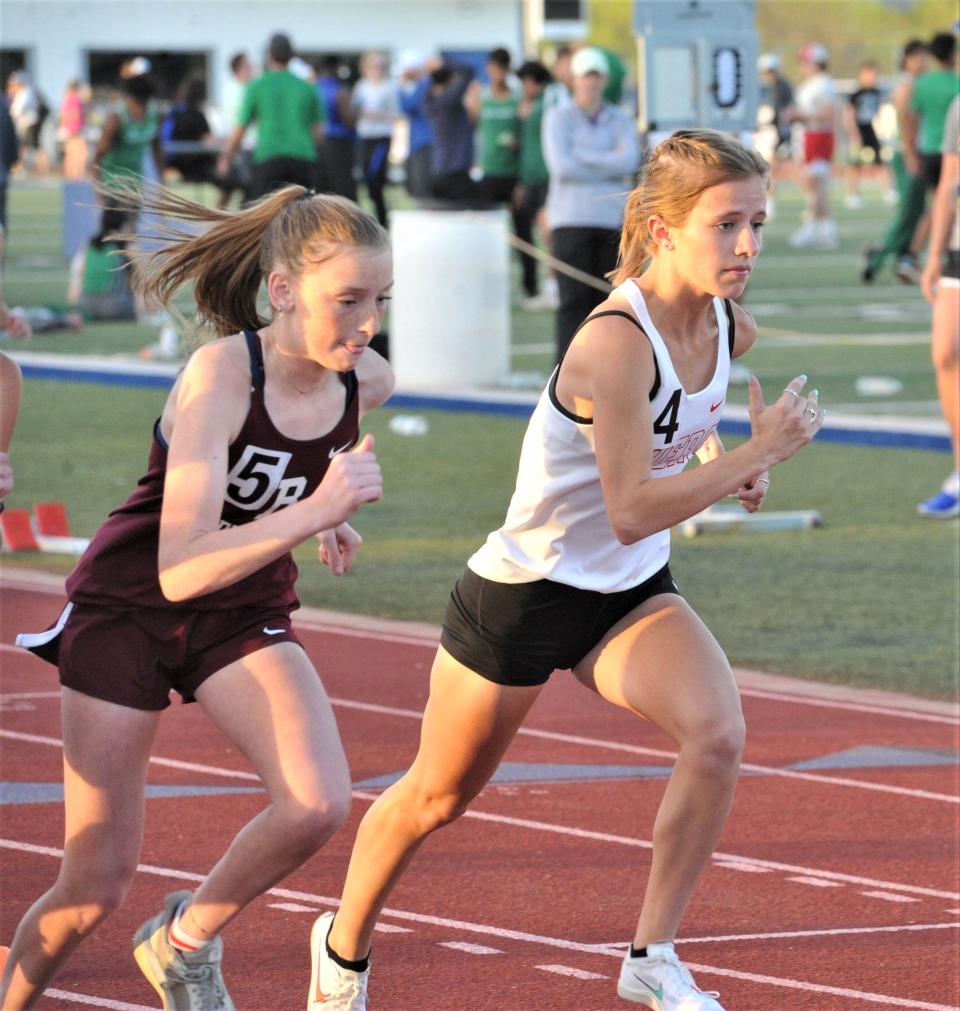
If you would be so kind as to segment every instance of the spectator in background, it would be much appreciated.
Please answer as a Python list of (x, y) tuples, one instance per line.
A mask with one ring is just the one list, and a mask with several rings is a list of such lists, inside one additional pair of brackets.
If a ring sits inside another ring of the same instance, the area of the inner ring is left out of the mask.
[(257, 123), (258, 133), (255, 150), (250, 198), (256, 199), (286, 184), (298, 184), (313, 190), (317, 184), (317, 147), (323, 137), (323, 115), (318, 94), (314, 87), (291, 72), (287, 67), (295, 54), (288, 35), (276, 32), (268, 42), (268, 68), (263, 75), (247, 84), (238, 121), (217, 164), (218, 174), (226, 176), (246, 130), (253, 123)]
[(363, 179), (375, 208), (377, 219), (384, 228), (388, 226), (388, 216), (384, 193), (389, 165), (389, 153), (394, 125), (400, 114), (399, 96), (396, 84), (387, 76), (388, 64), (386, 56), (380, 52), (367, 52), (361, 62), (361, 76), (354, 87), (351, 99), (360, 146), (360, 159)]
[(837, 228), (830, 211), (829, 195), (835, 146), (835, 129), (837, 117), (837, 101), (833, 80), (827, 72), (829, 53), (820, 43), (810, 43), (800, 52), (800, 66), (804, 80), (796, 89), (794, 106), (786, 113), (788, 120), (802, 125), (802, 156), (806, 202), (803, 225), (788, 240), (793, 247), (837, 248), (839, 242)]
[(767, 208), (768, 218), (775, 212), (774, 195), (775, 185), (780, 159), (789, 153), (790, 143), (790, 125), (785, 116), (785, 112), (793, 104), (794, 96), (792, 85), (780, 72), (780, 59), (776, 54), (766, 53), (759, 58), (758, 67), (760, 78), (760, 87), (757, 122), (757, 130), (754, 136), (755, 145), (770, 166), (770, 187), (768, 191)]
[[(255, 75), (254, 67), (247, 53), (239, 50), (229, 60), (230, 75), (224, 83), (221, 125), (224, 137), (228, 139), (238, 125), (246, 87)], [(218, 209), (226, 209), (233, 193), (239, 190), (246, 200), (252, 187), (252, 154), (256, 144), (257, 127), (252, 124), (245, 132), (240, 146), (234, 155), (225, 173), (219, 173), (221, 185)]]
[[(5, 98), (0, 97), (0, 235), (6, 228), (7, 191), (10, 172), (19, 159), (20, 141)], [(2, 250), (0, 252), (0, 271), (3, 267)]]
[[(216, 155), (212, 149), (212, 132), (204, 110), (207, 95), (205, 82), (199, 78), (190, 78), (179, 88), (179, 99), (172, 107), (165, 118), (161, 128), (161, 138), (168, 147), (165, 157), (165, 165), (178, 171), (183, 180), (189, 182), (214, 182)], [(204, 146), (211, 149), (201, 151)]]
[(953, 100), (960, 91), (960, 77), (957, 72), (955, 35), (940, 32), (931, 40), (928, 49), (936, 65), (916, 79), (910, 105), (918, 118), (915, 149), (919, 159), (920, 171), (929, 190), (934, 190), (938, 186), (942, 159), (941, 151), (947, 112)]
[(871, 283), (887, 258), (895, 256), (897, 276), (906, 283), (913, 283), (916, 277), (917, 252), (922, 246), (926, 232), (924, 215), (926, 188), (916, 150), (916, 130), (915, 115), (911, 107), (914, 84), (918, 76), (925, 72), (928, 58), (926, 44), (914, 38), (905, 45), (900, 64), (900, 73), (895, 81), (891, 94), (891, 101), (896, 111), (897, 129), (896, 147), (891, 163), (897, 187), (898, 201), (894, 217), (880, 245), (870, 245), (864, 251), (860, 279), (865, 283)]
[(146, 158), (149, 149), (159, 173), (164, 165), (158, 115), (151, 101), (154, 92), (152, 82), (147, 74), (121, 78), (122, 101), (106, 118), (92, 161), (91, 170), (94, 180), (109, 188), (115, 188), (125, 182), (142, 180), (145, 175)]
[[(529, 243), (533, 243), (533, 225), (539, 220), (543, 231), (542, 211), (545, 205), (549, 186), (549, 172), (543, 155), (542, 128), (544, 109), (544, 92), (552, 79), (546, 67), (538, 61), (527, 61), (519, 69), (517, 75), (521, 83), (522, 92), (517, 111), (520, 127), (519, 178), (514, 193), (514, 224), (517, 237)], [(537, 260), (525, 253), (521, 253), (522, 281), (526, 298), (524, 304), (525, 309), (557, 309), (555, 294), (545, 290), (542, 294), (539, 287)]]
[(941, 407), (949, 428), (954, 458), (954, 470), (948, 477), (938, 493), (918, 506), (919, 513), (928, 518), (951, 518), (960, 515), (960, 98), (955, 97), (948, 111), (942, 141), (940, 178), (933, 206), (928, 257), (922, 280), (923, 293), (933, 303), (932, 352)]
[(476, 198), (476, 186), (469, 174), (474, 158), (474, 130), (464, 103), (464, 96), (473, 76), (473, 70), (469, 66), (446, 63), (439, 57), (432, 57), (427, 63), (431, 84), (424, 100), (424, 111), (430, 123), (434, 135), (432, 166), (431, 193), (434, 198), (445, 200), (467, 200)]
[[(547, 206), (553, 256), (600, 281), (616, 267), (620, 231), (627, 192), (632, 188), (632, 178), (639, 165), (640, 153), (634, 122), (627, 112), (602, 100), (609, 66), (605, 54), (592, 46), (579, 49), (572, 58), (573, 101), (565, 106), (550, 108), (545, 114), (543, 135), (544, 153), (550, 176)], [(555, 332), (557, 361), (561, 358), (573, 334), (590, 312), (606, 297), (606, 284), (602, 290), (558, 273), (559, 301)]]
[(865, 172), (871, 167), (880, 168), (882, 164), (881, 145), (874, 127), (874, 121), (880, 109), (882, 95), (877, 85), (877, 64), (869, 60), (862, 63), (858, 71), (857, 87), (850, 95), (845, 110), (845, 123), (850, 153), (845, 204), (850, 209), (861, 209), (864, 205), (859, 185)]
[(481, 177), (480, 189), (483, 198), (493, 203), (511, 203), (517, 180), (519, 167), (519, 122), (517, 113), (519, 97), (510, 84), (510, 54), (505, 48), (496, 48), (488, 54), (486, 65), (488, 84), (482, 85), (476, 81), (472, 82), (465, 98), (468, 113), (476, 124), (479, 136)]
[(23, 158), (24, 168), (29, 172), (35, 167), (40, 121), (40, 110), (38, 94), (32, 84), (29, 74), (24, 70), (14, 71), (9, 77), (7, 85), (7, 98), (9, 105), (9, 114), (14, 124)]
[(354, 113), (351, 107), (351, 89), (346, 80), (340, 76), (341, 64), (336, 55), (325, 58), (319, 67), (315, 86), (321, 97), (326, 115), (324, 137), (319, 146), (320, 191), (338, 194), (356, 202), (357, 190), (354, 174), (357, 135), (354, 126)]
[(424, 108), (425, 98), (431, 86), (431, 80), (426, 68), (426, 58), (419, 54), (407, 53), (401, 56), (399, 68), (399, 97), (400, 107), (408, 122), (408, 155), (406, 165), (406, 188), (410, 196), (416, 199), (428, 197), (431, 191), (431, 168), (433, 153), (433, 131)]
[(84, 319), (97, 321), (118, 320), (131, 320), (136, 318), (135, 302), (131, 284), (130, 262), (126, 255), (127, 241), (117, 236), (129, 228), (127, 217), (122, 210), (109, 208), (103, 211), (99, 231), (77, 251), (71, 262), (67, 296), (70, 306), (79, 312)]
[(546, 88), (544, 94), (545, 110), (557, 105), (567, 105), (572, 99), (572, 81), (571, 64), (573, 52), (570, 46), (562, 45), (557, 48), (552, 66), (550, 69), (553, 80)]
[(66, 179), (83, 179), (86, 174), (87, 146), (84, 134), (85, 124), (85, 106), (81, 82), (76, 78), (72, 78), (68, 81), (59, 111), (58, 140), (63, 146), (63, 174)]

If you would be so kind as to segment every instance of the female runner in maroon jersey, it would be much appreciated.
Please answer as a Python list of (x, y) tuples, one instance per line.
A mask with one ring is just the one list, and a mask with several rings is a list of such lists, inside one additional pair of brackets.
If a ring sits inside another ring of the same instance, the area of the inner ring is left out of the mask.
[[(393, 275), (388, 235), (373, 218), (345, 199), (290, 186), (239, 212), (213, 211), (157, 188), (144, 203), (162, 216), (211, 226), (200, 234), (183, 232), (150, 259), (142, 284), (145, 294), (165, 303), (181, 285), (192, 280), (199, 313), (219, 335), (195, 351), (173, 388), (154, 430), (147, 473), (126, 503), (110, 515), (66, 584), (70, 602), (53, 630), (20, 638), (20, 643), (59, 664), (62, 689), (66, 840), (60, 873), (54, 885), (25, 913), (14, 938), (0, 990), (4, 1011), (32, 1007), (75, 947), (120, 905), (132, 882), (141, 846), (147, 766), (160, 715), (171, 689), (200, 706), (255, 767), (269, 795), (270, 805), (243, 828), (195, 893), (176, 891), (134, 937), (135, 957), (167, 1008), (234, 1009), (220, 973), (221, 931), (243, 907), (309, 858), (343, 824), (352, 786), (331, 708), (315, 670), (290, 629), (296, 571), (290, 550), (313, 535), (320, 541), (320, 558), (337, 574), (348, 572), (362, 539), (345, 521), (363, 504), (381, 497), (381, 476), (369, 435), (357, 447), (359, 417), (387, 399), (393, 384), (391, 368), (367, 346), (380, 326)], [(263, 281), (273, 310), (269, 323), (259, 318), (255, 299)]]

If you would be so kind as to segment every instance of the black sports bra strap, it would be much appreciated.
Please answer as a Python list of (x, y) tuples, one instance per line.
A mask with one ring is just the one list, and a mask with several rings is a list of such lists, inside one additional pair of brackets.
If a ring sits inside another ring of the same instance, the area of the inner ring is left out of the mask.
[[(649, 341), (649, 337), (640, 322), (631, 314), (622, 310), (604, 310), (588, 316), (579, 326), (571, 339), (590, 321), (606, 316), (620, 316), (634, 324)], [(661, 378), (655, 351), (653, 357), (655, 376), (649, 395), (651, 401), (656, 397), (661, 385)], [(556, 383), (566, 350), (553, 374), (552, 387), (554, 391)], [(651, 343), (651, 351), (654, 348)]]
[(730, 299), (724, 299), (724, 304), (726, 316), (728, 324), (728, 342), (730, 359), (732, 359), (735, 342), (735, 320), (732, 303)]
[(244, 333), (250, 358), (251, 379), (253, 390), (262, 391), (264, 386), (264, 370), (261, 341), (256, 331), (252, 330), (245, 330)]

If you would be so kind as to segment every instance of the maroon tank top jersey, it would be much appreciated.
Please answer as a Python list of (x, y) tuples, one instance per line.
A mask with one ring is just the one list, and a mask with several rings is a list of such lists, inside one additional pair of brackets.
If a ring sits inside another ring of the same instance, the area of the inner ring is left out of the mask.
[[(289, 552), (234, 584), (177, 605), (167, 601), (160, 589), (158, 573), (159, 525), (168, 449), (156, 421), (147, 471), (128, 501), (110, 514), (65, 584), (70, 601), (116, 607), (170, 608), (187, 606), (191, 610), (208, 610), (258, 606), (296, 607), (294, 586), (298, 570)], [(309, 496), (319, 485), (335, 455), (352, 447), (359, 437), (359, 404), (357, 379), (353, 371), (340, 375), (345, 388), (345, 410), (331, 431), (317, 439), (299, 440), (287, 437), (275, 427), (266, 409), (264, 398), (264, 372), (261, 341), (254, 331), (245, 331), (252, 376), (249, 411), (237, 439), (229, 446), (227, 483), (220, 521), (221, 528), (245, 524)]]

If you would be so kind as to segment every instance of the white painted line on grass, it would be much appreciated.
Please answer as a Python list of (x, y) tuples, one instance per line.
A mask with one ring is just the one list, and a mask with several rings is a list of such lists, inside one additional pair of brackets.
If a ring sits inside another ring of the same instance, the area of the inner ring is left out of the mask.
[(483, 956), (488, 955), (497, 955), (505, 953), (500, 949), (466, 942), (454, 941), (439, 942), (439, 946), (464, 952), (470, 954)]
[(545, 965), (537, 965), (535, 968), (542, 971), (584, 980), (597, 980), (608, 979), (609, 977), (605, 975), (591, 972), (573, 967), (556, 964), (549, 964)]
[(80, 1004), (84, 1004), (113, 1011), (155, 1011), (155, 1007), (117, 1001), (102, 997), (98, 997), (57, 989), (48, 989), (44, 991), (44, 996), (61, 1000), (65, 1000)]
[[(815, 876), (847, 883), (871, 886), (946, 899), (960, 899), (960, 893), (945, 891), (851, 875), (842, 873), (720, 852), (715, 852), (712, 860), (723, 867), (731, 864), (751, 865), (761, 868)], [(467, 810), (465, 818), (492, 822), (538, 831), (651, 850), (654, 844), (650, 841), (556, 824), (517, 818), (474, 810)], [(196, 763), (186, 763), (154, 756), (149, 759), (152, 763), (229, 778), (259, 781), (255, 773), (220, 768)], [(62, 747), (62, 740), (0, 729), (0, 738), (9, 738)], [(352, 790), (352, 797), (373, 802), (380, 794), (362, 790)]]
[[(706, 965), (688, 964), (691, 971), (808, 992), (836, 995), (892, 1006), (914, 1008), (920, 1011), (956, 1011), (955, 1007), (905, 999), (791, 979), (760, 975)], [(386, 908), (382, 912), (383, 916), (506, 939), (521, 941), (557, 948), (622, 959), (622, 951), (552, 937), (394, 909)], [(281, 888), (272, 888), (267, 894), (295, 901), (308, 901), (323, 905), (340, 905), (337, 899)], [(178, 880), (198, 881), (203, 879), (203, 875), (167, 868), (139, 864), (138, 871)], [(0, 838), (0, 847), (62, 858), (62, 850)]]
[(920, 901), (919, 899), (884, 891), (876, 890), (864, 891), (861, 894), (865, 896), (891, 902), (903, 903), (916, 902)]

